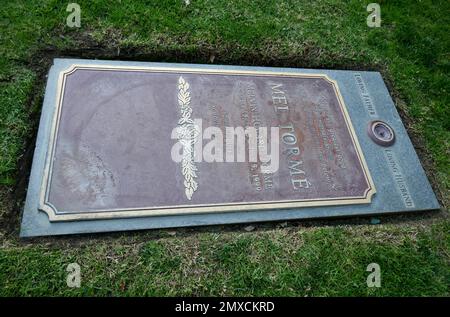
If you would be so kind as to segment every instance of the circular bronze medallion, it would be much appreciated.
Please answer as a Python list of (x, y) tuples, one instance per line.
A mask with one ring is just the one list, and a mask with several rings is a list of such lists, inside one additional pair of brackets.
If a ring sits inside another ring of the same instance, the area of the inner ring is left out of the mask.
[(378, 121), (373, 121), (369, 122), (368, 129), (368, 133), (371, 139), (376, 143), (382, 146), (388, 146), (392, 145), (395, 141), (395, 135), (393, 129), (386, 123), (382, 121), (376, 120)]

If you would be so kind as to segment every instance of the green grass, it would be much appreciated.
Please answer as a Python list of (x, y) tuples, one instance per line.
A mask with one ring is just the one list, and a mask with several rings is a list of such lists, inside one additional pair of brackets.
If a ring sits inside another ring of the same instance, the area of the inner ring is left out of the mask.
[[(114, 239), (85, 242), (78, 247), (13, 246), (0, 251), (0, 280), (2, 284), (1, 295), (127, 295), (141, 296), (148, 295), (199, 295), (208, 296), (225, 295), (248, 296), (345, 296), (390, 295), (405, 296), (420, 295), (427, 296), (447, 294), (450, 273), (443, 257), (449, 246), (449, 237), (441, 234), (449, 231), (450, 227), (448, 223), (432, 226), (425, 230), (417, 232), (401, 226), (393, 228), (363, 226), (358, 228), (368, 236), (362, 235), (348, 227), (309, 229), (274, 229), (252, 233), (241, 233), (205, 232), (179, 237), (163, 236), (156, 240), (136, 242), (125, 235)], [(71, 289), (66, 286), (66, 266), (73, 261), (81, 265), (81, 289)], [(366, 284), (366, 266), (373, 262), (380, 264), (382, 288), (368, 288)], [(377, 235), (378, 239), (370, 238)]]
[[(67, 1), (44, 0), (24, 1), (12, 0), (0, 5), (0, 213), (2, 220), (0, 252), (0, 295), (353, 295), (449, 295), (449, 223), (447, 210), (430, 217), (382, 218), (382, 226), (358, 225), (315, 226), (306, 229), (300, 225), (281, 227), (267, 225), (269, 229), (245, 233), (238, 228), (229, 232), (221, 232), (225, 227), (197, 230), (179, 230), (175, 237), (163, 230), (144, 233), (70, 239), (44, 239), (29, 243), (18, 241), (17, 230), (7, 235), (6, 223), (18, 223), (10, 193), (21, 174), (17, 172), (28, 140), (36, 126), (45, 78), (46, 62), (52, 55), (62, 55), (183, 62), (269, 65), (303, 67), (379, 69), (390, 84), (397, 107), (409, 119), (404, 123), (416, 139), (415, 143), (442, 199), (444, 209), (448, 209), (450, 183), (449, 110), (450, 22), (448, 1), (380, 1), (383, 27), (371, 29), (366, 26), (366, 6), (370, 1), (299, 1), (295, 0), (223, 1), (192, 0), (188, 7), (181, 0), (161, 1), (77, 1), (82, 7), (82, 28), (73, 30), (65, 26)], [(76, 261), (82, 266), (82, 288), (73, 290), (65, 286), (66, 265)], [(366, 286), (366, 266), (373, 261), (381, 265), (382, 287), (375, 290)], [(96, 46), (97, 50), (79, 50)]]

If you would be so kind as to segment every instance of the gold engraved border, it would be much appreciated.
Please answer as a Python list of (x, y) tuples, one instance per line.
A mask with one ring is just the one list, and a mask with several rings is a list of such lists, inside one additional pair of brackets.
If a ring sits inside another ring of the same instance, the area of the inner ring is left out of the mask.
[[(38, 209), (47, 213), (50, 221), (67, 221), (90, 220), (158, 216), (192, 214), (247, 211), (296, 208), (320, 206), (331, 206), (357, 204), (367, 204), (371, 202), (372, 196), (377, 193), (366, 162), (337, 83), (325, 74), (320, 74), (293, 72), (286, 72), (263, 70), (247, 70), (179, 67), (128, 66), (92, 64), (73, 64), (67, 69), (60, 72), (58, 79), (56, 102), (56, 108), (54, 112), (42, 183)], [(318, 198), (314, 199), (254, 202), (247, 202), (216, 204), (179, 205), (136, 208), (125, 208), (97, 210), (91, 212), (81, 211), (68, 211), (60, 212), (48, 200), (49, 190), (52, 174), (53, 161), (58, 132), (67, 76), (73, 73), (77, 70), (120, 71), (170, 73), (183, 74), (223, 74), (249, 76), (305, 78), (322, 78), (332, 85), (336, 95), (361, 166), (368, 186), (363, 196), (350, 196), (327, 199)]]

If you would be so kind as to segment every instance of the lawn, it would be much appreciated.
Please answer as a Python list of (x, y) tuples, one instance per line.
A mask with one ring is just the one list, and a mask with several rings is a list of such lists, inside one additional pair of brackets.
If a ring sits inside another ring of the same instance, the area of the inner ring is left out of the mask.
[[(9, 0), (0, 7), (0, 295), (128, 295), (210, 295), (367, 296), (450, 295), (450, 223), (448, 216), (450, 181), (450, 106), (448, 89), (450, 82), (450, 3), (446, 1), (380, 1), (382, 22), (380, 28), (369, 28), (366, 23), (368, 1), (191, 0), (188, 6), (182, 0), (144, 1), (116, 0), (76, 1), (81, 7), (81, 28), (68, 28), (66, 22), (68, 1), (44, 0)], [(438, 212), (372, 218), (256, 224), (250, 228), (246, 225), (221, 226), (22, 240), (18, 238), (20, 220), (48, 69), (53, 57), (66, 57), (314, 68), (376, 70), (382, 73), (443, 208)], [(66, 286), (67, 265), (73, 261), (81, 265), (81, 288), (70, 288)], [(368, 288), (366, 266), (377, 262), (381, 269), (381, 288)]]

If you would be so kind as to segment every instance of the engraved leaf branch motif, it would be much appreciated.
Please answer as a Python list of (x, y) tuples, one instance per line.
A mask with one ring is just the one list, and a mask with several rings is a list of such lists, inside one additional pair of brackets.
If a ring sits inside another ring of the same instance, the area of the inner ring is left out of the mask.
[(193, 110), (190, 106), (191, 96), (190, 98), (189, 83), (180, 75), (178, 82), (178, 103), (180, 107), (181, 116), (178, 122), (178, 135), (177, 135), (179, 142), (183, 145), (182, 168), (182, 173), (184, 177), (184, 184), (186, 197), (191, 201), (193, 193), (198, 189), (198, 184), (196, 180), (197, 176), (197, 168), (194, 162), (194, 145), (200, 132), (198, 127), (194, 123), (191, 116)]

